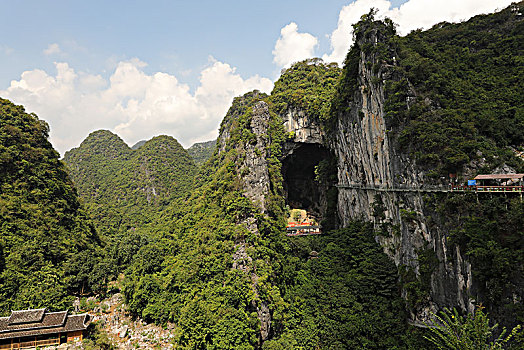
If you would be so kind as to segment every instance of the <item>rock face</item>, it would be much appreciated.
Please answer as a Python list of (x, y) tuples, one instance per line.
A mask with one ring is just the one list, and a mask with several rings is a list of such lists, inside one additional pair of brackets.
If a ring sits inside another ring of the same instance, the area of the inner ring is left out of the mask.
[(251, 130), (255, 136), (256, 141), (245, 145), (245, 158), (243, 166), (247, 174), (243, 176), (243, 187), (244, 195), (250, 199), (260, 209), (262, 213), (266, 213), (266, 209), (265, 202), (266, 198), (269, 193), (269, 175), (267, 159), (267, 150), (269, 142), (267, 137), (270, 117), (268, 105), (264, 102), (257, 102), (253, 108), (253, 116), (250, 125)]
[[(139, 318), (133, 318), (125, 312), (126, 306), (123, 302), (123, 296), (118, 293), (106, 299), (99, 302), (94, 299), (96, 305), (93, 310), (89, 312), (92, 320), (97, 322), (100, 326), (100, 330), (106, 333), (112, 344), (115, 348), (124, 350), (133, 349), (150, 349), (154, 348), (169, 349), (174, 349), (173, 341), (174, 337), (173, 331), (174, 325), (170, 323), (162, 327), (152, 324), (148, 324)], [(84, 347), (79, 347), (80, 350)], [(70, 349), (77, 349), (74, 347)]]
[[(268, 104), (260, 100), (251, 107), (252, 114), (248, 129), (252, 134), (252, 141), (235, 143), (231, 139), (235, 126), (235, 120), (228, 120), (222, 128), (218, 141), (219, 153), (224, 152), (231, 147), (235, 148), (236, 152), (240, 157), (241, 161), (236, 163), (242, 194), (254, 204), (261, 214), (267, 214), (266, 201), (270, 193), (270, 180), (267, 157), (270, 140), (268, 139), (270, 114)], [(252, 308), (257, 314), (260, 324), (259, 341), (263, 342), (269, 338), (271, 330), (271, 314), (267, 302), (259, 299), (259, 290), (258, 277), (253, 266), (253, 259), (248, 253), (250, 245), (243, 237), (239, 237), (235, 245), (235, 250), (233, 254), (233, 269), (241, 270), (249, 276), (253, 293), (258, 297), (252, 303)], [(258, 236), (260, 232), (254, 215), (239, 219), (238, 224), (244, 226), (246, 230)], [(252, 96), (256, 97), (259, 93), (255, 91)]]
[(293, 137), (293, 143), (306, 143), (323, 144), (324, 134), (319, 122), (309, 116), (303, 111), (299, 109), (290, 109), (283, 117), (283, 123), (285, 132), (290, 133)]
[[(327, 136), (321, 124), (300, 110), (290, 109), (282, 116), (288, 139), (284, 146), (283, 171), (288, 204), (293, 205), (293, 200), (314, 213), (323, 215), (321, 208), (326, 206), (325, 196), (315, 195), (315, 183), (302, 177), (306, 165), (303, 160), (317, 158), (312, 164), (330, 155), (326, 152), (316, 155), (312, 146), (329, 149), (336, 156), (338, 184), (350, 187), (339, 187), (337, 205), (339, 226), (346, 227), (352, 220), (374, 221), (376, 230), (385, 232), (376, 239), (401, 270), (412, 271), (420, 278), (422, 257), (433, 262), (431, 267), (424, 266), (424, 270), (430, 269), (428, 294), (423, 302), (410, 309), (412, 322), (427, 321), (431, 313), (443, 307), (452, 307), (472, 311), (474, 307), (470, 298), (472, 283), (471, 265), (464, 258), (458, 248), (450, 249), (446, 244), (445, 236), (436, 225), (431, 225), (428, 220), (435, 219), (436, 214), (425, 208), (422, 194), (415, 192), (381, 192), (370, 189), (350, 188), (358, 186), (372, 188), (405, 188), (420, 189), (425, 183), (425, 173), (416, 168), (413, 161), (405, 154), (400, 152), (394, 133), (389, 133), (385, 118), (385, 80), (395, 79), (393, 66), (389, 65), (373, 50), (361, 50), (356, 74), (358, 82), (357, 87), (347, 101), (345, 111), (337, 116), (335, 125)], [(357, 44), (361, 47), (371, 45), (375, 47), (385, 41), (384, 28), (374, 22), (375, 27), (361, 29), (364, 34), (357, 38)], [(311, 194), (305, 199), (293, 194), (293, 186), (301, 193)], [(300, 177), (293, 174), (299, 167)], [(389, 48), (389, 55), (395, 55), (395, 51)], [(316, 204), (306, 204), (308, 199)], [(411, 95), (405, 103), (410, 102)], [(403, 295), (408, 298), (406, 290)]]
[(282, 159), (282, 171), (284, 178), (284, 189), (286, 197), (286, 201), (291, 208), (299, 208), (307, 210), (309, 214), (317, 218), (325, 217), (327, 209), (327, 198), (328, 184), (315, 181), (315, 170), (321, 160), (330, 161), (333, 156), (326, 146), (325, 141), (326, 134), (320, 122), (308, 115), (305, 111), (298, 108), (290, 108), (281, 116), (287, 139), (283, 146)]
[[(439, 307), (448, 306), (458, 307), (464, 310), (472, 310), (473, 306), (469, 298), (472, 277), (470, 264), (462, 257), (458, 249), (448, 253), (445, 238), (437, 229), (430, 229), (427, 219), (430, 213), (425, 212), (424, 204), (421, 193), (411, 192), (382, 192), (353, 188), (339, 188), (338, 213), (342, 227), (346, 226), (350, 220), (361, 219), (375, 222), (377, 229), (388, 227), (388, 234), (377, 238), (387, 254), (399, 265), (413, 269), (416, 274), (420, 273), (419, 254), (426, 253), (435, 256), (439, 260), (431, 276), (431, 289), (425, 306), (412, 311), (412, 321), (422, 321), (426, 319), (430, 311), (435, 312)], [(338, 116), (334, 137), (330, 139), (329, 146), (336, 154), (338, 161), (338, 180), (341, 185), (359, 185), (369, 187), (406, 188), (420, 188), (424, 183), (424, 173), (417, 170), (410, 159), (406, 155), (399, 152), (394, 138), (390, 137), (386, 125), (384, 107), (385, 99), (384, 95), (385, 81), (391, 78), (391, 68), (372, 51), (366, 54), (362, 49), (358, 66), (358, 88), (355, 92), (351, 101), (347, 101), (349, 108)], [(357, 38), (358, 45), (362, 46), (371, 44), (375, 46), (383, 40), (380, 26), (361, 31), (367, 36)]]
[[(267, 158), (268, 139), (267, 139), (270, 115), (267, 103), (263, 102), (257, 102), (252, 109), (253, 113), (250, 125), (251, 129), (255, 136), (256, 142), (245, 145), (245, 154), (244, 163), (242, 167), (247, 173), (243, 178), (242, 188), (245, 196), (249, 198), (258, 207), (262, 213), (266, 214), (266, 199), (269, 194), (269, 186), (270, 182)], [(269, 337), (271, 325), (271, 316), (267, 303), (263, 300), (259, 303), (254, 303), (260, 323), (260, 337), (261, 341), (266, 341)], [(253, 217), (249, 217), (243, 223), (247, 229), (258, 234), (258, 228)], [(258, 277), (254, 271), (251, 271), (251, 278), (254, 291), (258, 296)], [(246, 243), (242, 242), (238, 247), (239, 251), (245, 252), (245, 247)], [(246, 253), (246, 260), (252, 259)]]

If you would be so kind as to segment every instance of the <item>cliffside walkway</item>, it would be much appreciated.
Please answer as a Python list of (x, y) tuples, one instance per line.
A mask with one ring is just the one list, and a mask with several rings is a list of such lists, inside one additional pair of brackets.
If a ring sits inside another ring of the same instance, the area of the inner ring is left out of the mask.
[(447, 187), (441, 186), (422, 186), (418, 188), (405, 186), (393, 187), (366, 185), (356, 184), (336, 184), (337, 188), (347, 189), (366, 190), (381, 192), (416, 192), (420, 193), (433, 192), (437, 192), (446, 193), (450, 192), (467, 193), (518, 193), (522, 194), (524, 191), (524, 186), (462, 186), (456, 185)]

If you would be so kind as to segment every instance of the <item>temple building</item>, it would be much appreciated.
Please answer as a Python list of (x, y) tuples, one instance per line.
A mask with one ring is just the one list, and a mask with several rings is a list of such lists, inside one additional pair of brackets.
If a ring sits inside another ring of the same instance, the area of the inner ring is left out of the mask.
[(0, 349), (28, 349), (53, 345), (59, 345), (68, 342), (74, 342), (81, 341), (85, 335), (89, 322), (89, 314), (71, 315), (67, 311), (53, 312), (49, 312), (45, 309), (37, 309), (13, 311), (9, 317), (0, 317)]

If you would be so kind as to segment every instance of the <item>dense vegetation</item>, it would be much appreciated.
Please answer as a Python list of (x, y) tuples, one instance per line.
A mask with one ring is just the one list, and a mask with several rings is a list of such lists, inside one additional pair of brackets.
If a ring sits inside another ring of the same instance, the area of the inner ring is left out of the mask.
[[(253, 105), (262, 99), (269, 103), (266, 95), (254, 92), (235, 100), (223, 122), (221, 130), (230, 136), (202, 171), (202, 181), (185, 207), (173, 206), (167, 211), (172, 219), (167, 226), (156, 228), (157, 238), (142, 248), (132, 266), (127, 269), (124, 292), (131, 311), (149, 321), (161, 322), (172, 321), (177, 325), (177, 342), (181, 348), (228, 348), (251, 349), (260, 345), (258, 309), (266, 302), (272, 315), (271, 334), (275, 339), (263, 345), (268, 349), (309, 348), (342, 348), (357, 346), (363, 342), (370, 348), (406, 348), (413, 337), (406, 332), (405, 318), (396, 280), (396, 269), (374, 241), (371, 227), (358, 223), (348, 229), (327, 233), (326, 237), (317, 241), (291, 242), (283, 233), (284, 217), (279, 156), (284, 137), (279, 116), (272, 114), (268, 136), (272, 141), (267, 150), (272, 192), (266, 203), (270, 214), (264, 215), (244, 196), (240, 177), (245, 146), (254, 139), (250, 126)], [(309, 252), (314, 249), (320, 252), (319, 259), (309, 259)], [(256, 225), (256, 229), (245, 226), (250, 222)], [(239, 255), (239, 250), (246, 252), (245, 256)]]
[(72, 295), (90, 291), (89, 277), (83, 271), (92, 269), (99, 241), (98, 236), (80, 206), (76, 192), (63, 164), (59, 161), (59, 155), (48, 141), (48, 125), (33, 114), (27, 114), (22, 106), (17, 106), (4, 99), (0, 99), (0, 314), (5, 314), (12, 310), (28, 308), (45, 307), (52, 309), (63, 309), (71, 306)]
[[(143, 247), (156, 238), (147, 228), (158, 220), (162, 210), (168, 206), (180, 203), (188, 194), (196, 173), (196, 167), (190, 156), (174, 138), (167, 136), (158, 136), (143, 142), (134, 150), (129, 148), (117, 135), (105, 130), (100, 130), (89, 135), (79, 147), (66, 152), (64, 159), (86, 209), (105, 244), (100, 258), (96, 263), (95, 273), (85, 271), (89, 275), (95, 275), (98, 282), (95, 289), (99, 293), (106, 293), (106, 282), (116, 278), (136, 257), (145, 253)], [(149, 263), (156, 262), (150, 259)]]
[(325, 64), (321, 59), (310, 59), (304, 61), (295, 63), (289, 68), (282, 71), (282, 75), (277, 81), (271, 94), (271, 99), (276, 113), (281, 115), (291, 110), (302, 110), (309, 116), (318, 120), (323, 121), (329, 119), (332, 97), (338, 82), (341, 70), (336, 63)]
[[(441, 23), (426, 31), (418, 30), (403, 38), (394, 36), (391, 30), (384, 30), (387, 49), (380, 53), (391, 77), (386, 83), (386, 97), (387, 124), (402, 150), (412, 155), (418, 164), (434, 182), (450, 173), (458, 173), (459, 177), (493, 172), (524, 172), (524, 160), (516, 154), (524, 148), (524, 100), (522, 96), (524, 89), (524, 22), (518, 13), (524, 12), (524, 3), (520, 2), (496, 14), (475, 17), (467, 22), (458, 24)], [(521, 303), (515, 303), (515, 297), (522, 298), (524, 264), (522, 250), (524, 243), (523, 203), (517, 199), (512, 200), (502, 196), (475, 198), (463, 194), (444, 198), (426, 198), (427, 207), (437, 211), (442, 219), (437, 224), (447, 235), (450, 246), (457, 244), (472, 264), (472, 270), (475, 283), (474, 299), (485, 304), (491, 315), (504, 324), (513, 325), (524, 322), (524, 311)]]
[[(257, 326), (258, 322), (256, 310), (262, 299), (271, 301), (271, 307), (277, 315), (282, 303), (278, 290), (271, 282), (278, 273), (272, 269), (279, 268), (281, 255), (275, 247), (282, 247), (279, 224), (266, 217), (257, 214), (255, 207), (243, 194), (238, 175), (241, 166), (242, 148), (252, 137), (249, 126), (253, 104), (267, 96), (256, 92), (235, 100), (223, 123), (229, 128), (230, 138), (224, 146), (223, 151), (214, 155), (207, 167), (201, 170), (200, 187), (194, 191), (187, 205), (170, 207), (164, 217), (169, 220), (167, 225), (158, 227), (159, 237), (144, 249), (154, 253), (141, 255), (127, 271), (124, 292), (131, 311), (150, 321), (162, 322), (171, 321), (177, 324), (177, 342), (183, 348), (237, 348), (252, 349), (258, 342)], [(240, 245), (244, 246), (251, 259), (241, 262), (244, 268), (233, 268), (235, 261), (232, 255)], [(253, 218), (260, 229), (258, 233), (250, 231), (240, 222), (248, 218)], [(260, 279), (255, 283), (248, 272), (255, 268)], [(273, 121), (272, 131), (281, 125)]]
[[(520, 329), (520, 325), (508, 332), (505, 328), (500, 332), (497, 324), (491, 325), (489, 319), (482, 309), (482, 307), (478, 307), (473, 315), (462, 316), (455, 310), (446, 310), (435, 316), (438, 321), (437, 324), (429, 328), (431, 334), (425, 337), (432, 343), (436, 345), (438, 349), (461, 350), (469, 350), (488, 349), (493, 350), (504, 349), (510, 340), (516, 336)], [(495, 338), (495, 333), (500, 334)]]
[(404, 302), (400, 297), (397, 281), (397, 270), (394, 264), (383, 252), (374, 239), (374, 233), (371, 225), (356, 222), (347, 228), (328, 232), (320, 237), (305, 237), (293, 240), (293, 257), (289, 258), (285, 270), (293, 272), (281, 291), (287, 306), (287, 315), (282, 333), (276, 339), (265, 344), (265, 349), (356, 349), (360, 348), (373, 349), (387, 349), (428, 348), (429, 345), (418, 339), (418, 334), (407, 331), (405, 321)]
[(474, 162), (478, 172), (488, 172), (503, 164), (509, 165), (517, 172), (524, 172), (524, 161), (515, 157), (515, 150), (523, 151), (524, 143), (524, 100), (522, 96), (524, 89), (524, 23), (518, 14), (523, 12), (524, 6), (522, 2), (493, 15), (475, 17), (463, 24), (440, 23), (427, 31), (416, 30), (404, 38), (395, 37), (392, 44), (396, 52), (396, 64), (393, 74), (399, 78), (389, 80), (386, 87), (388, 100), (386, 107), (390, 126), (399, 129), (399, 144), (414, 155), (420, 165), (424, 165), (436, 177), (463, 171)]
[(196, 173), (196, 168), (190, 156), (174, 138), (166, 136), (158, 136), (144, 143), (135, 150), (130, 149), (117, 135), (105, 130), (100, 130), (89, 135), (79, 147), (66, 152), (64, 159), (70, 170), (71, 176), (88, 211), (91, 215), (98, 230), (105, 235), (112, 235), (147, 224), (164, 207), (169, 203), (188, 194), (192, 182)]
[(212, 156), (215, 149), (216, 143), (216, 139), (211, 141), (195, 143), (189, 148), (187, 150), (189, 154), (193, 159), (196, 165), (200, 166), (208, 160)]
[(524, 288), (524, 256), (522, 252), (524, 245), (524, 202), (517, 198), (510, 198), (499, 196), (477, 200), (473, 194), (452, 196), (440, 202), (437, 209), (448, 221), (449, 233), (448, 241), (452, 244), (457, 244), (469, 259), (472, 264), (473, 275), (477, 287), (473, 296), (478, 302), (482, 302), (487, 308), (491, 316), (500, 322), (509, 325), (524, 324), (524, 306), (520, 303), (514, 303), (515, 296), (521, 295)]
[[(335, 349), (358, 348), (381, 349), (432, 349), (419, 333), (406, 325), (405, 300), (400, 298), (401, 287), (408, 296), (429, 288), (432, 273), (422, 265), (418, 279), (413, 272), (412, 285), (399, 285), (397, 269), (375, 241), (373, 229), (369, 223), (356, 222), (343, 229), (324, 232), (322, 236), (288, 238), (283, 234), (286, 216), (281, 159), (284, 136), (281, 115), (297, 108), (326, 125), (344, 115), (358, 86), (358, 65), (361, 51), (375, 55), (390, 72), (392, 79), (386, 84), (387, 121), (391, 137), (433, 176), (469, 168), (488, 171), (504, 163), (522, 171), (522, 162), (513, 155), (523, 145), (522, 54), (523, 27), (510, 8), (498, 14), (477, 17), (461, 25), (441, 24), (426, 32), (417, 31), (402, 39), (395, 35), (393, 22), (375, 22), (371, 11), (355, 27), (356, 42), (348, 54), (343, 70), (315, 59), (299, 62), (283, 72), (270, 96), (255, 91), (235, 99), (221, 126), (218, 144), (203, 144), (186, 151), (172, 138), (163, 135), (129, 148), (119, 137), (105, 130), (92, 133), (81, 145), (64, 156), (93, 225), (89, 224), (62, 163), (47, 140), (47, 125), (5, 100), (0, 100), (0, 187), (0, 312), (25, 307), (67, 308), (72, 293), (106, 292), (106, 282), (123, 272), (122, 290), (131, 313), (147, 321), (162, 324), (173, 321), (176, 345), (182, 349)], [(457, 244), (472, 263), (478, 301), (485, 302), (492, 316), (521, 323), (524, 312), (512, 299), (522, 287), (523, 202), (498, 197), (478, 200), (452, 195), (448, 197), (426, 196), (424, 204), (448, 222), (435, 222), (447, 231), (449, 245)], [(252, 170), (246, 164), (247, 150), (258, 143), (252, 124), (255, 106), (267, 105), (270, 113), (266, 148), (253, 151), (267, 164), (269, 192), (265, 199), (264, 212), (247, 197), (243, 177)], [(261, 342), (261, 312), (265, 309), (271, 315), (270, 341)], [(383, 29), (378, 46), (367, 45), (361, 40), (378, 26)], [(317, 167), (319, 177), (334, 177), (333, 166)], [(100, 232), (105, 245), (102, 251), (95, 228)], [(420, 253), (418, 261), (435, 259)], [(367, 67), (378, 72), (383, 66)]]

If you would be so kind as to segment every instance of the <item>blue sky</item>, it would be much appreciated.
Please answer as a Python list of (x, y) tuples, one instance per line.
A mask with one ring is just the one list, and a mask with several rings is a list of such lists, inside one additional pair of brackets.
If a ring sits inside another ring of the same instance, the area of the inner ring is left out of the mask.
[(398, 24), (401, 35), (417, 28), (426, 28), (443, 20), (458, 21), (506, 7), (511, 0), (389, 0), (257, 1), (60, 1), (0, 1), (0, 96), (21, 104), (50, 123), (52, 142), (61, 153), (79, 144), (91, 131), (103, 128), (116, 131), (128, 144), (160, 134), (174, 135), (186, 147), (192, 143), (216, 137), (218, 126), (233, 97), (255, 88), (269, 92), (281, 69), (295, 61), (311, 57), (321, 57), (326, 61), (341, 62), (351, 43), (350, 26), (372, 6), (379, 9), (379, 16), (389, 16)]
[[(0, 22), (1, 44), (14, 50), (11, 54), (0, 56), (0, 65), (9, 68), (0, 70), (0, 86), (4, 87), (13, 79), (19, 78), (23, 71), (36, 68), (54, 70), (53, 62), (59, 59), (66, 59), (73, 68), (95, 73), (110, 72), (118, 61), (136, 57), (148, 64), (147, 72), (161, 71), (179, 75), (195, 88), (201, 68), (208, 64), (209, 55), (235, 66), (241, 75), (248, 76), (256, 74), (270, 76), (278, 71), (272, 61), (272, 50), (281, 28), (293, 21), (299, 25), (301, 30), (323, 38), (336, 28), (339, 10), (349, 2), (338, 0), (308, 1), (216, 1), (22, 1), (4, 1)], [(45, 56), (42, 52), (50, 43), (57, 43), (63, 51), (62, 55)], [(328, 51), (330, 41), (322, 40), (320, 44), (320, 51)]]

